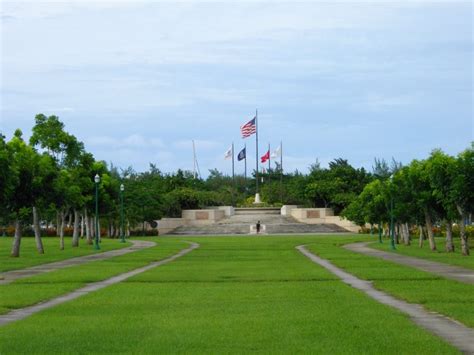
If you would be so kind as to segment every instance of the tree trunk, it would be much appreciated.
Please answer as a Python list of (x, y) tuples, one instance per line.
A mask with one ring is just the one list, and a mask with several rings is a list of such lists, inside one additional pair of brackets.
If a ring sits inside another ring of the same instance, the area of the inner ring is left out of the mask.
[(446, 247), (445, 245), (446, 252), (454, 252), (455, 248), (454, 247), (452, 232), (452, 223), (449, 219), (447, 222), (446, 220)]
[(402, 226), (402, 228), (404, 232), (404, 244), (408, 246), (411, 244), (409, 228), (408, 223), (404, 223)]
[(11, 255), (13, 257), (19, 257), (20, 255), (21, 234), (21, 225), (19, 220), (18, 217), (15, 221), (15, 234), (12, 246)]
[(70, 228), (72, 224), (72, 214), (70, 213), (68, 213), (68, 220), (67, 227)]
[(84, 236), (84, 215), (81, 214), (80, 219), (80, 238), (82, 239)]
[(436, 249), (436, 245), (433, 233), (432, 226), (431, 216), (427, 210), (425, 210), (425, 220), (429, 242), (430, 248), (433, 251), (437, 250)]
[(423, 226), (420, 225), (419, 228), (419, 247), (422, 248), (423, 246), (424, 239)]
[(90, 224), (90, 218), (88, 215), (87, 210), (85, 207), (84, 212), (85, 225), (86, 233), (86, 237), (87, 243), (88, 245), (92, 245), (92, 240)]
[(466, 217), (466, 215), (463, 210), (460, 206), (456, 206), (461, 216), (461, 219), (459, 224), (460, 228), (461, 249), (462, 255), (467, 256), (470, 254), (469, 249), (468, 241), (468, 237), (466, 234), (465, 226), (464, 224)]
[(60, 212), (61, 216), (61, 220), (60, 235), (60, 250), (64, 250), (64, 231), (66, 220), (66, 213), (63, 211)]
[(36, 247), (38, 251), (40, 254), (44, 254), (44, 249), (41, 237), (41, 229), (40, 229), (38, 213), (37, 209), (34, 205), (32, 209), (33, 211), (33, 225), (35, 237)]
[(74, 224), (72, 240), (72, 247), (78, 247), (79, 245), (79, 229), (80, 215), (78, 210), (76, 209), (74, 209)]
[(89, 224), (90, 228), (89, 226), (91, 238), (92, 241), (95, 237), (95, 228), (94, 217), (90, 216), (89, 217)]
[(61, 212), (57, 211), (56, 218), (56, 236), (59, 236), (60, 234), (61, 223), (60, 220), (60, 213)]

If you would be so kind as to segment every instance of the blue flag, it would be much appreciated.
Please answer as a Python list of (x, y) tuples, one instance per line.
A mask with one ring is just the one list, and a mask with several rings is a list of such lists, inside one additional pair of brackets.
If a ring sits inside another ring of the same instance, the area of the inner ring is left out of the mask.
[(238, 161), (240, 161), (246, 158), (246, 148), (245, 148), (243, 149), (242, 149), (239, 153), (237, 157), (238, 159)]

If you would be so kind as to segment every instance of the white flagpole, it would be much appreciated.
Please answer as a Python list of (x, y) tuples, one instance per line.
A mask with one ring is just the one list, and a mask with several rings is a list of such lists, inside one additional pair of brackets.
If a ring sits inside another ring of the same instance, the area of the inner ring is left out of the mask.
[(256, 117), (255, 115), (256, 120), (255, 125), (256, 123), (256, 193), (258, 196), (259, 191), (258, 176), (259, 169), (258, 167), (259, 163), (258, 148), (258, 111), (256, 108)]
[(280, 143), (280, 198), (282, 205), (283, 203), (283, 153), (282, 140)]
[(233, 186), (232, 191), (232, 204), (234, 207), (235, 203), (234, 191), (235, 189), (235, 174), (234, 151), (234, 142), (232, 142), (232, 182)]

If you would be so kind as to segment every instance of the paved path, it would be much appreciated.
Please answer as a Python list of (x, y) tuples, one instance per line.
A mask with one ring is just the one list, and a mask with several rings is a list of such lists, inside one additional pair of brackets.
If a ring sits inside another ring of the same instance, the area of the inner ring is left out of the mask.
[(391, 306), (410, 316), (415, 323), (442, 338), (463, 352), (469, 354), (474, 354), (474, 330), (446, 317), (439, 314), (427, 311), (421, 306), (417, 304), (412, 304), (398, 299), (384, 292), (375, 289), (369, 281), (362, 280), (352, 275), (333, 265), (332, 263), (313, 254), (306, 249), (304, 245), (295, 247), (309, 259), (325, 268), (340, 278), (345, 283), (364, 292), (370, 297), (383, 304)]
[(17, 270), (8, 271), (0, 274), (0, 285), (10, 283), (18, 279), (24, 278), (68, 267), (79, 265), (93, 261), (99, 260), (103, 260), (118, 256), (124, 255), (135, 251), (152, 247), (156, 245), (156, 243), (151, 241), (133, 240), (129, 240), (133, 245), (129, 247), (115, 250), (78, 257), (68, 259), (60, 261), (35, 266), (28, 268)]
[(345, 244), (343, 248), (359, 253), (380, 258), (411, 267), (447, 278), (469, 284), (474, 284), (474, 270), (467, 269), (462, 267), (445, 264), (414, 257), (402, 255), (391, 252), (386, 252), (374, 249), (367, 246), (371, 242), (363, 242), (359, 243)]
[(91, 283), (70, 293), (58, 297), (35, 305), (12, 311), (4, 315), (0, 315), (0, 327), (15, 321), (23, 319), (41, 311), (55, 306), (75, 299), (92, 292), (102, 289), (106, 287), (123, 281), (138, 274), (173, 261), (199, 247), (199, 244), (195, 243), (190, 243), (190, 247), (182, 250), (176, 254), (162, 260), (150, 263), (146, 266), (113, 277), (102, 281)]

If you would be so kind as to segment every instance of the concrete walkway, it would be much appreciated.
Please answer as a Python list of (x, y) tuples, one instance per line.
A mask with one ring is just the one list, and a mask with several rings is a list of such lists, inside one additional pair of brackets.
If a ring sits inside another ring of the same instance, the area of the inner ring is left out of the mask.
[(72, 258), (60, 261), (39, 265), (23, 269), (8, 271), (0, 274), (0, 285), (10, 283), (18, 279), (24, 278), (60, 269), (79, 265), (93, 261), (109, 259), (110, 258), (127, 254), (135, 251), (152, 247), (156, 245), (156, 243), (151, 241), (133, 240), (129, 240), (133, 245), (129, 247), (110, 251)]
[(469, 284), (474, 284), (474, 270), (467, 269), (462, 267), (445, 264), (414, 257), (402, 255), (391, 252), (386, 252), (374, 249), (367, 246), (371, 242), (361, 242), (359, 243), (346, 244), (343, 247), (349, 250), (359, 253), (380, 258), (411, 267), (447, 278)]
[(78, 298), (89, 293), (102, 289), (106, 287), (123, 281), (129, 278), (154, 268), (173, 261), (199, 247), (199, 244), (195, 243), (189, 243), (191, 246), (169, 257), (159, 261), (153, 262), (148, 265), (117, 276), (101, 281), (92, 283), (70, 293), (35, 305), (12, 311), (9, 313), (4, 315), (0, 315), (0, 327), (15, 321), (21, 320), (41, 311)]
[(314, 262), (325, 268), (340, 278), (345, 283), (365, 293), (370, 297), (381, 303), (395, 308), (408, 315), (418, 325), (442, 338), (464, 353), (470, 354), (474, 354), (474, 330), (446, 317), (439, 314), (427, 311), (421, 306), (417, 304), (412, 304), (395, 298), (384, 292), (375, 289), (369, 281), (362, 280), (352, 275), (333, 265), (332, 263), (313, 254), (306, 249), (304, 244), (295, 248), (307, 257)]

